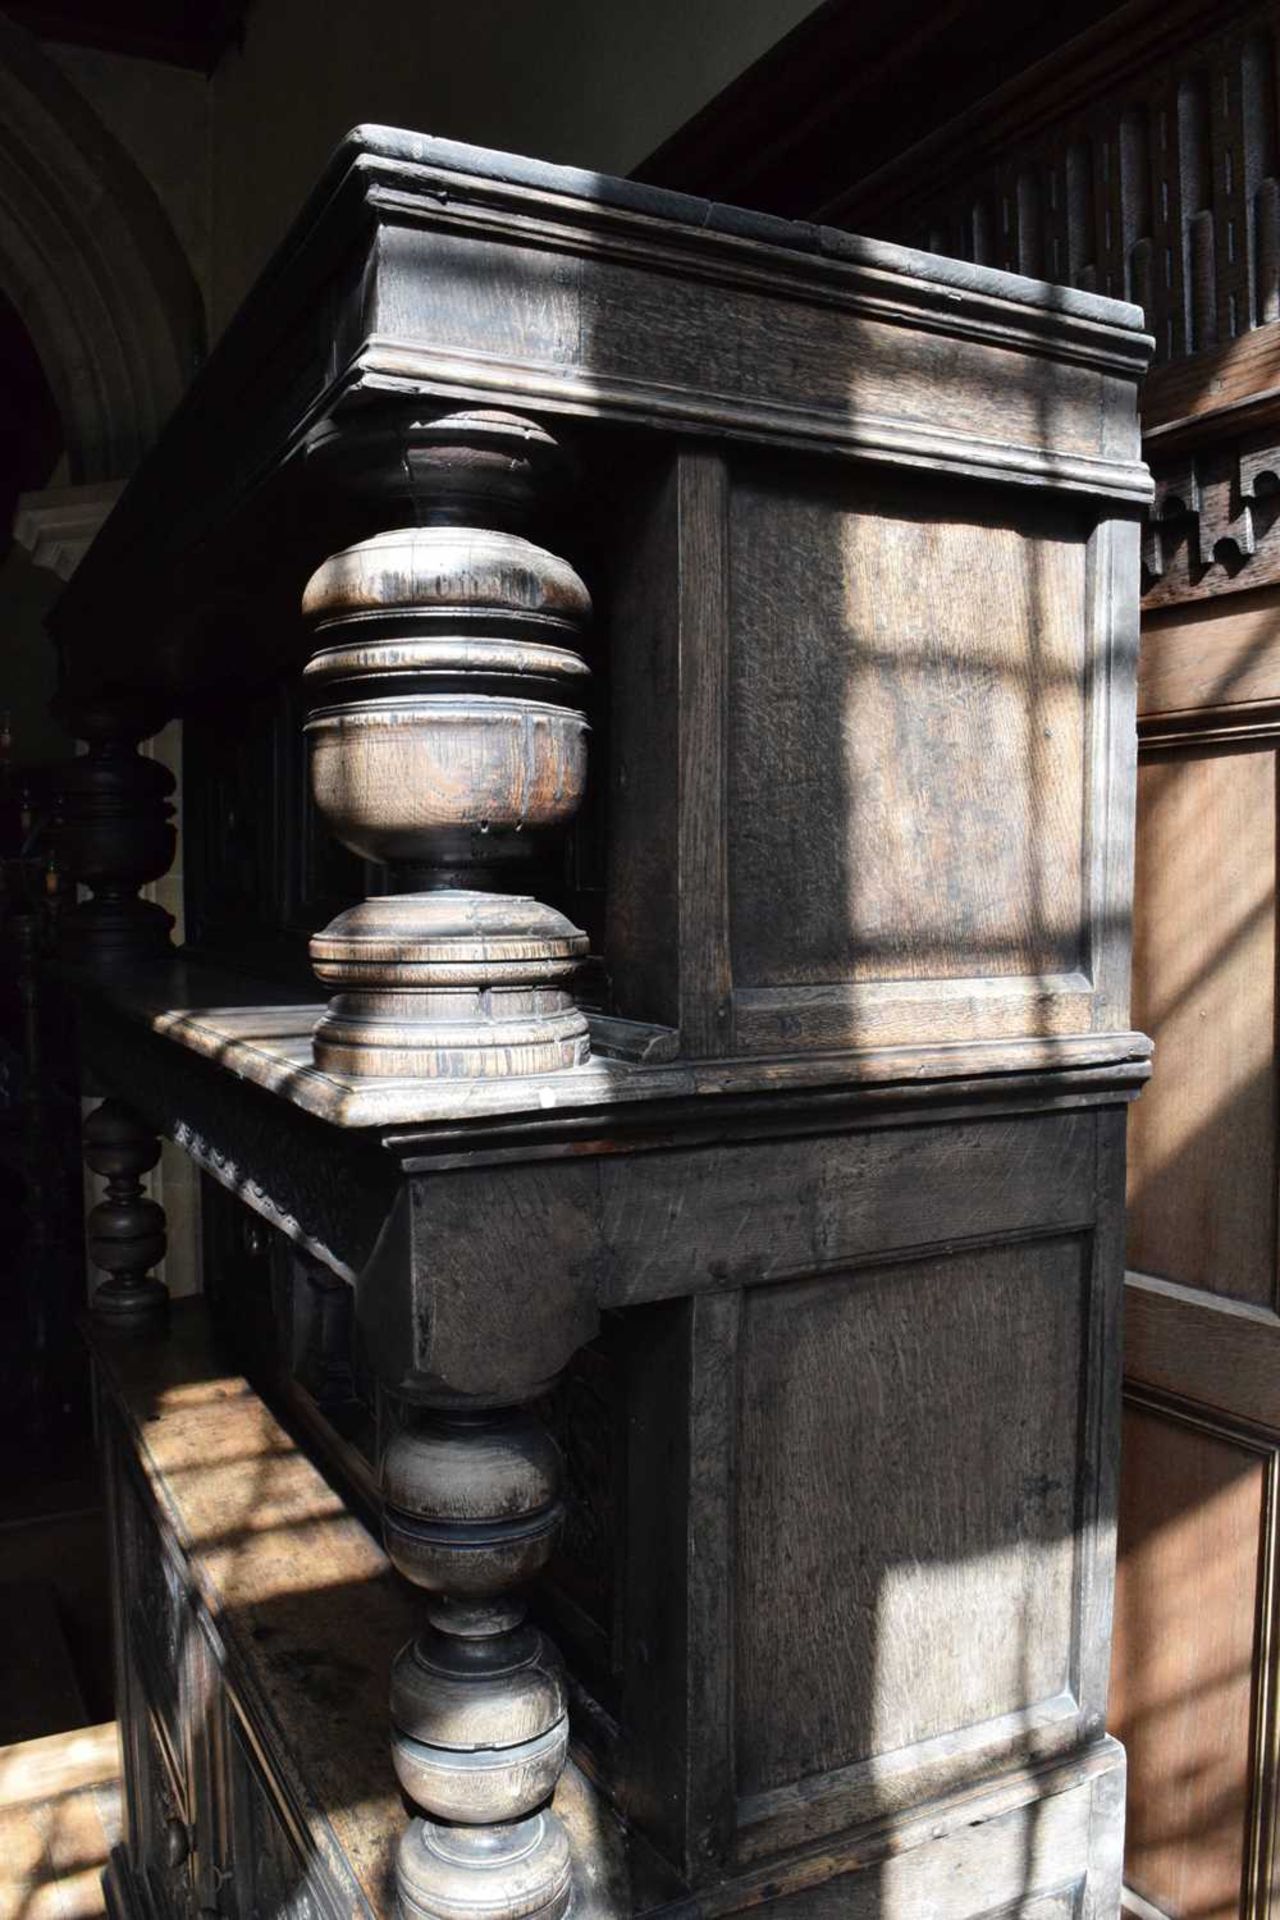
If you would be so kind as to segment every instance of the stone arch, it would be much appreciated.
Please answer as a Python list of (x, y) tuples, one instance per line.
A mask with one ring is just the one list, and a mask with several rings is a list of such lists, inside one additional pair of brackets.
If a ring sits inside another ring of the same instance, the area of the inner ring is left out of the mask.
[(72, 482), (93, 482), (129, 475), (188, 385), (204, 343), (201, 298), (189, 264), (162, 208), (141, 171), (32, 37), (0, 13), (0, 283), (35, 344), (61, 415)]

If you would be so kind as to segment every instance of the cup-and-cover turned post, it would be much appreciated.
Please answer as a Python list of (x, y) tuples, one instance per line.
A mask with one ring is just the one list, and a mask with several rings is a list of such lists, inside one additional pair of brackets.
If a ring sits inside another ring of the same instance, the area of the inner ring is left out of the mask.
[(587, 589), (570, 564), (521, 533), (562, 464), (556, 444), (540, 426), (508, 413), (476, 410), (401, 425), (392, 494), (415, 523), (377, 534), (327, 559), (306, 587), (303, 608), (318, 645), (306, 669), (313, 792), (327, 823), (348, 848), (391, 867), (394, 891), (348, 909), (311, 940), (312, 964), (333, 997), (314, 1034), (316, 1064), (334, 1072), (414, 1077), (501, 1077), (558, 1071), (587, 1058), (587, 1025), (568, 988), (588, 942), (560, 912), (510, 885), (548, 834), (569, 824), (585, 784), (587, 722), (577, 703), (589, 671), (577, 648), (591, 611)]

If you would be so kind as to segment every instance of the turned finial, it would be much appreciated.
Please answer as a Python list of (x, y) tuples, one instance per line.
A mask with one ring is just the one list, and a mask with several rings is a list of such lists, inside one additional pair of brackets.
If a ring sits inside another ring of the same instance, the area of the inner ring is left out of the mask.
[(139, 898), (139, 888), (167, 872), (177, 846), (170, 799), (175, 784), (173, 774), (161, 762), (143, 757), (136, 749), (162, 725), (163, 713), (141, 694), (106, 693), (95, 697), (58, 697), (53, 710), (70, 733), (88, 743), (88, 751), (65, 763), (59, 776), (55, 841), (59, 867), (90, 888), (92, 897), (71, 909), (62, 920), (59, 942), (67, 959), (95, 968), (133, 967), (168, 955), (173, 918), (158, 904)]
[(166, 1222), (162, 1207), (143, 1192), (142, 1177), (158, 1164), (161, 1149), (159, 1141), (120, 1100), (107, 1099), (89, 1115), (84, 1128), (84, 1156), (93, 1171), (106, 1179), (106, 1196), (88, 1214), (89, 1254), (94, 1265), (108, 1275), (91, 1297), (93, 1315), (118, 1324), (134, 1325), (154, 1321), (168, 1309), (168, 1288), (149, 1271), (166, 1255)]

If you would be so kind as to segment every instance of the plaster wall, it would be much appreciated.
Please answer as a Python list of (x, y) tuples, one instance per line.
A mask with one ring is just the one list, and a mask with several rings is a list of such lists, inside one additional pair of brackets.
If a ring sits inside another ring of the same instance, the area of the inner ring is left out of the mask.
[(213, 259), (211, 283), (212, 333), (225, 325), (343, 132), (363, 120), (397, 125), (615, 174), (627, 172), (813, 9), (813, 0), (465, 0), (365, 0), (257, 0), (247, 18), (244, 47), (226, 54), (212, 78)]
[(211, 90), (209, 81), (200, 73), (152, 61), (54, 42), (44, 42), (43, 51), (90, 104), (151, 185), (184, 250), (208, 306), (210, 255), (211, 166)]
[(342, 135), (361, 120), (387, 123), (623, 175), (810, 13), (814, 0), (465, 0), (255, 0), (246, 17), (242, 44), (229, 48), (210, 78), (159, 63), (50, 42), (43, 49), (86, 99), (151, 183), (184, 248), (204, 297), (211, 341), (234, 312)]

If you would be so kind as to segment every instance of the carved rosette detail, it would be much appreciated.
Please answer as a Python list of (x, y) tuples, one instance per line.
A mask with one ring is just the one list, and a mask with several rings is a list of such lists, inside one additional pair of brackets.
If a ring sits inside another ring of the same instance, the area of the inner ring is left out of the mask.
[(91, 889), (92, 897), (73, 908), (62, 921), (61, 944), (68, 960), (96, 968), (131, 967), (168, 956), (173, 919), (159, 904), (138, 898), (139, 887), (164, 875), (173, 860), (176, 842), (170, 799), (175, 784), (172, 773), (160, 762), (139, 755), (138, 744), (158, 730), (163, 717), (140, 697), (103, 695), (99, 700), (55, 701), (57, 716), (70, 732), (87, 742), (88, 751), (66, 763), (59, 779), (56, 850), (59, 866)]
[(328, 559), (310, 579), (302, 607), (319, 644), (306, 669), (313, 792), (336, 837), (365, 858), (390, 865), (394, 890), (340, 914), (310, 945), (315, 972), (333, 996), (313, 1039), (316, 1064), (334, 1071), (418, 1077), (496, 1077), (557, 1071), (580, 1063), (588, 1052), (587, 1025), (568, 988), (588, 942), (561, 913), (513, 887), (512, 876), (576, 813), (585, 784), (587, 722), (576, 702), (589, 671), (577, 648), (591, 611), (588, 591), (570, 564), (516, 530), (558, 454), (549, 436), (529, 422), (504, 413), (478, 412), (412, 424), (406, 486), (419, 525), (382, 532)]
[(107, 1099), (89, 1115), (84, 1128), (84, 1156), (90, 1168), (107, 1180), (106, 1196), (91, 1210), (88, 1220), (89, 1255), (94, 1265), (109, 1276), (97, 1288), (90, 1303), (93, 1313), (105, 1320), (129, 1326), (153, 1322), (167, 1311), (168, 1288), (149, 1272), (164, 1256), (166, 1249), (166, 1222), (162, 1207), (143, 1192), (142, 1176), (152, 1170), (160, 1159), (160, 1142), (120, 1100)]
[(527, 1409), (419, 1414), (390, 1441), (383, 1461), (384, 1533), (388, 1552), (398, 1570), (428, 1595), (426, 1626), (397, 1656), (391, 1682), (392, 1754), (400, 1785), (421, 1812), (401, 1841), (396, 1872), (403, 1911), (417, 1920), (559, 1920), (570, 1904), (571, 1862), (567, 1834), (549, 1805), (568, 1750), (567, 1696), (559, 1656), (529, 1621), (516, 1591), (546, 1564), (561, 1522), (561, 1456), (547, 1431)]

